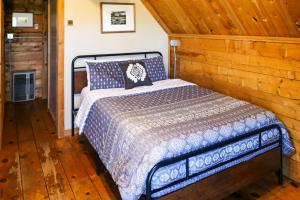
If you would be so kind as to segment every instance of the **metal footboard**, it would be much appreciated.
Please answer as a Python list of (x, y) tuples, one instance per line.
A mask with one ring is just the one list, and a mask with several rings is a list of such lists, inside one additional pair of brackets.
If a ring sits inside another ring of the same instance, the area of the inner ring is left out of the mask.
[[(148, 174), (146, 182), (146, 193), (145, 195), (147, 200), (153, 199), (153, 194), (161, 191), (181, 183), (212, 170), (224, 165), (252, 154), (275, 144), (279, 145), (275, 148), (280, 148), (280, 169), (278, 172), (279, 184), (282, 184), (283, 180), (282, 165), (282, 132), (280, 127), (277, 123), (273, 125), (270, 125), (250, 132), (246, 134), (228, 140), (221, 143), (216, 144), (185, 154), (175, 157), (170, 159), (164, 160), (156, 164)], [(193, 157), (210, 151), (219, 148), (224, 147), (230, 144), (232, 144), (241, 140), (256, 136), (257, 134), (259, 137), (259, 144), (258, 148), (231, 159), (225, 162), (220, 163), (197, 173), (191, 174), (190, 173), (189, 159)], [(181, 161), (185, 161), (186, 171), (186, 175), (185, 177), (170, 183), (160, 188), (152, 189), (152, 180), (156, 172), (160, 169), (164, 167), (169, 166), (176, 163)], [(266, 131), (277, 129), (280, 137), (273, 142), (262, 145), (262, 133)]]

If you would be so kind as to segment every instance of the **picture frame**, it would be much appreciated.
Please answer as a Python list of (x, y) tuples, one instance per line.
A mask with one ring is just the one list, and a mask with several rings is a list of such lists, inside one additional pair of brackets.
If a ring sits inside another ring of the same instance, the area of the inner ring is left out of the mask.
[(124, 33), (135, 32), (136, 25), (135, 20), (135, 4), (133, 3), (117, 3), (101, 2), (100, 5), (101, 11), (100, 16), (101, 14), (101, 33)]
[(33, 21), (33, 13), (27, 12), (29, 13), (13, 12), (12, 15), (12, 27), (15, 28), (32, 28), (34, 26)]

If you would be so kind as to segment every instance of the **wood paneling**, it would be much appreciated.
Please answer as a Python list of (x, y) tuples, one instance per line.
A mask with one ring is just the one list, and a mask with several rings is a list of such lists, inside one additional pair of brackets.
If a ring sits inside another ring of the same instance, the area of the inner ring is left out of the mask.
[(74, 93), (77, 94), (81, 94), (82, 89), (88, 85), (87, 80), (87, 72), (85, 71), (78, 71), (74, 73)]
[[(33, 102), (13, 104), (11, 103), (6, 104), (5, 131), (3, 148), (0, 152), (0, 199), (28, 199), (32, 200), (49, 199), (92, 199), (113, 200), (120, 199), (119, 193), (108, 172), (103, 167), (100, 176), (96, 176), (96, 169), (93, 160), (92, 153), (85, 138), (81, 136), (66, 138), (58, 140), (55, 133), (55, 127), (47, 110), (45, 102), (38, 100)], [(300, 188), (298, 184), (286, 178), (283, 186), (278, 186), (275, 174), (270, 174), (257, 182), (225, 198), (225, 200), (238, 200), (245, 199), (252, 200), (256, 199), (261, 200), (299, 200)], [(216, 184), (222, 184), (219, 180)], [(225, 176), (224, 181), (229, 178)]]
[(300, 5), (299, 1), (295, 0), (285, 0), (286, 2), (287, 8), (292, 18), (292, 20), (296, 22), (299, 26), (298, 30), (299, 28), (300, 30)]
[(4, 9), (3, 2), (4, 1), (0, 0), (0, 150), (2, 146), (3, 122), (4, 124), (4, 113), (5, 95), (4, 85), (5, 83), (5, 72), (4, 53)]
[[(11, 100), (11, 76), (14, 71), (35, 70), (36, 72), (36, 97), (40, 97), (47, 98), (47, 26), (47, 13), (46, 11), (47, 7), (47, 3), (43, 0), (27, 1), (15, 0), (10, 1), (5, 1), (5, 8), (6, 12), (5, 17), (5, 33), (14, 33), (16, 37), (21, 37), (21, 38), (12, 40), (11, 42), (6, 41), (6, 86), (6, 100), (9, 101)], [(34, 15), (34, 24), (38, 24), (38, 28), (12, 28), (12, 12), (32, 12)]]
[(57, 106), (57, 0), (51, 0), (53, 1), (49, 1), (48, 7), (49, 17), (49, 25), (48, 23), (49, 30), (48, 34), (49, 40), (49, 44), (48, 49), (49, 55), (48, 59), (49, 63), (48, 76), (48, 108), (56, 124)]
[(49, 79), (48, 86), (49, 98), (48, 107), (56, 125), (58, 135), (59, 139), (65, 136), (64, 123), (64, 65), (64, 0), (54, 0), (49, 2), (49, 9), (48, 11), (50, 15), (49, 22), (49, 58), (49, 73), (48, 75)]
[(148, 0), (140, 0), (142, 1), (144, 5), (152, 15), (152, 16), (156, 17), (155, 18), (159, 23), (164, 30), (169, 34), (171, 33), (171, 30), (168, 28), (167, 24), (165, 24), (161, 17), (159, 15), (156, 11), (151, 5)]
[[(9, 43), (6, 43), (6, 63), (7, 67), (5, 79), (6, 83), (5, 85), (6, 91), (6, 100), (10, 102), (12, 93), (11, 86), (12, 88), (11, 81), (13, 72), (33, 70), (37, 71), (36, 72), (36, 86), (35, 90), (36, 94), (36, 97), (42, 97), (44, 85), (44, 40), (41, 35), (36, 35), (33, 37), (40, 37), (36, 39), (15, 39)], [(27, 37), (23, 34), (19, 34), (20, 37)]]
[[(295, 146), (297, 150), (296, 154), (291, 157), (296, 163), (300, 163), (300, 62), (300, 39), (284, 38), (254, 37), (217, 36), (193, 35), (170, 35), (170, 39), (179, 39), (182, 45), (177, 49), (178, 63), (177, 73), (180, 78), (196, 83), (202, 86), (252, 103), (263, 107), (274, 112), (283, 121), (290, 131)], [(170, 50), (171, 74), (173, 74), (173, 54)]]
[(224, 35), (240, 35), (263, 36), (300, 37), (300, 30), (296, 25), (300, 18), (299, 6), (300, 4), (298, 0), (256, 0), (254, 1), (244, 0), (173, 0), (142, 0), (143, 3), (162, 26), (168, 33), (185, 34), (201, 34)]

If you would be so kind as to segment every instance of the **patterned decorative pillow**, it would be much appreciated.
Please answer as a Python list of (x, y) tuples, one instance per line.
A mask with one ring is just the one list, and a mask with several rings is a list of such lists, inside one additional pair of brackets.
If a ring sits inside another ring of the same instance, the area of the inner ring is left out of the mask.
[(149, 78), (148, 73), (146, 67), (144, 63), (139, 61), (130, 61), (128, 62), (120, 62), (119, 65), (123, 75), (125, 85), (125, 89), (131, 89), (135, 87), (142, 86), (147, 86), (152, 85), (151, 79)]
[(98, 62), (92, 62), (87, 61), (87, 69), (88, 83), (88, 87), (92, 90), (100, 89), (117, 88), (123, 88), (124, 86), (124, 82), (122, 72), (118, 65), (120, 61)]
[(163, 57), (161, 56), (157, 56), (159, 57), (148, 58), (139, 60), (145, 63), (148, 74), (152, 82), (163, 80), (167, 79), (166, 73), (163, 61)]

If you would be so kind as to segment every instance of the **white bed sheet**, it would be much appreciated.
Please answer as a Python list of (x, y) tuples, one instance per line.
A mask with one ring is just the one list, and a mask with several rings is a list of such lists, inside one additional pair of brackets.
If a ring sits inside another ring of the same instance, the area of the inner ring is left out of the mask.
[(138, 87), (128, 90), (126, 90), (123, 88), (101, 89), (89, 91), (88, 89), (80, 96), (83, 98), (80, 106), (79, 110), (75, 119), (75, 124), (79, 129), (79, 133), (81, 134), (83, 130), (85, 123), (85, 121), (92, 106), (96, 101), (102, 98), (127, 95), (145, 93), (164, 89), (173, 88), (191, 85), (195, 85), (195, 84), (179, 79), (169, 79), (165, 80), (154, 82), (152, 86), (144, 86)]
[(75, 94), (74, 97), (74, 107), (75, 109), (79, 109), (82, 101), (83, 101), (84, 97), (88, 94), (89, 90), (88, 87), (84, 87), (81, 92), (80, 94)]

